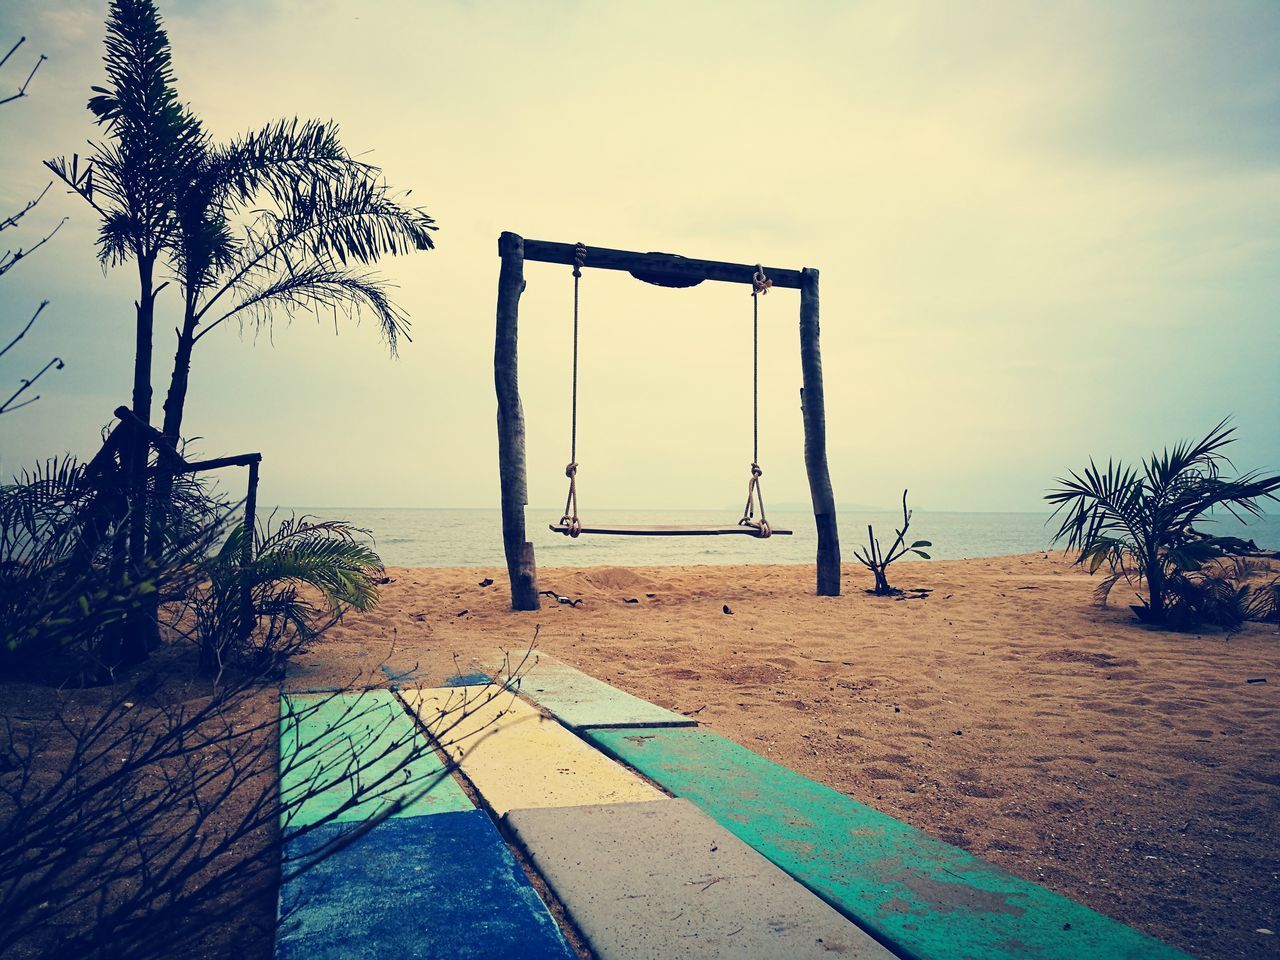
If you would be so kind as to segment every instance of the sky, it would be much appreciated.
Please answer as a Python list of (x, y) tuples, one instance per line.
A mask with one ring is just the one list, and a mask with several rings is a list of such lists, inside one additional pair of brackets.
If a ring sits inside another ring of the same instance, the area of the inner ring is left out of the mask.
[[(498, 487), (492, 359), (498, 234), (819, 270), (830, 467), (838, 502), (893, 505), (908, 486), (914, 506), (932, 510), (1037, 511), (1054, 478), (1094, 457), (1134, 457), (1236, 418), (1238, 467), (1280, 467), (1280, 3), (1259, 2), (794, 2), (790, 3), (444, 2), (437, 0), (161, 0), (182, 96), (220, 139), (293, 115), (337, 120), (347, 143), (439, 221), (438, 249), (382, 262), (413, 325), (413, 341), (391, 360), (373, 325), (283, 316), (268, 330), (220, 328), (198, 347), (185, 426), (200, 456), (262, 451), (262, 502), (302, 506), (496, 507)], [(717, 508), (741, 504), (751, 457), (751, 295), (730, 283), (668, 291), (610, 271), (587, 271), (582, 288), (579, 487), (581, 507)], [(87, 458), (131, 385), (133, 289), (128, 268), (103, 272), (94, 256), (95, 219), (78, 199), (54, 190), (5, 244), (28, 243), (63, 216), (71, 218), (52, 242), (0, 281), (0, 333), (18, 329), (40, 299), (52, 301), (41, 322), (0, 364), (0, 388), (57, 353), (67, 368), (40, 381), (40, 402), (0, 419), (0, 472), (67, 451)], [(103, 2), (0, 0), (0, 47), (25, 34), (25, 53), (49, 55), (24, 100), (0, 109), (0, 210), (11, 210), (47, 183), (42, 158), (79, 151), (95, 132), (84, 104), (101, 73)], [(562, 503), (569, 450), (570, 268), (528, 263), (520, 320), (521, 389), (528, 426), (530, 499), (538, 506)], [(805, 503), (797, 291), (775, 290), (761, 301), (761, 457), (766, 503)], [(173, 286), (162, 295), (156, 332), (156, 406), (168, 382), (179, 304)]]

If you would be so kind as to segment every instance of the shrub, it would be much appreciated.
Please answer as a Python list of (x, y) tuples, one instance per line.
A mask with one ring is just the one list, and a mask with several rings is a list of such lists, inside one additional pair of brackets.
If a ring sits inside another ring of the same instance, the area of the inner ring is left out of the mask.
[(1194, 527), (1218, 507), (1238, 519), (1261, 515), (1261, 500), (1277, 501), (1280, 477), (1253, 472), (1230, 478), (1222, 474), (1231, 465), (1223, 451), (1235, 438), (1225, 419), (1198, 442), (1184, 442), (1145, 459), (1140, 470), (1109, 460), (1105, 472), (1092, 461), (1082, 474), (1074, 472), (1045, 497), (1064, 517), (1053, 541), (1067, 540), (1067, 549), (1077, 551), (1076, 563), (1087, 566), (1091, 574), (1107, 563), (1110, 573), (1099, 586), (1096, 597), (1103, 604), (1118, 581), (1146, 584), (1147, 596), (1132, 608), (1141, 621), (1155, 625), (1183, 628), (1235, 618), (1246, 598), (1227, 595), (1228, 585), (1205, 568), (1213, 562), (1257, 552), (1251, 541), (1205, 534)]
[(272, 529), (270, 522), (256, 531), (252, 559), (246, 564), (247, 533), (242, 524), (233, 528), (218, 552), (202, 564), (208, 579), (192, 594), (191, 604), (204, 667), (219, 668), (233, 662), (250, 663), (259, 669), (306, 647), (350, 609), (366, 611), (379, 600), (375, 578), (384, 571), (381, 559), (365, 541), (368, 532), (336, 520), (320, 520), (304, 517), (284, 519)]

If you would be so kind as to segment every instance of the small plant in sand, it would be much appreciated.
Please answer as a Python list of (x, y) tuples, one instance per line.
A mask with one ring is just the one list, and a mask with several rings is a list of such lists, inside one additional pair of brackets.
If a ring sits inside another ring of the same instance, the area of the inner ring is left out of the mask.
[[(376, 579), (384, 570), (381, 560), (368, 541), (369, 532), (341, 521), (317, 519), (303, 516), (259, 527), (254, 533), (255, 545), (249, 565), (244, 564), (246, 532), (243, 523), (234, 527), (219, 551), (204, 560), (207, 582), (190, 594), (202, 664), (207, 669), (223, 669), (230, 663), (246, 663), (258, 669), (302, 651), (351, 609), (362, 612), (373, 608), (379, 600)], [(244, 607), (248, 585), (248, 610)]]
[(910, 525), (912, 513), (907, 506), (908, 491), (904, 489), (902, 501), (903, 517), (903, 526), (896, 531), (896, 538), (887, 552), (883, 550), (874, 534), (873, 526), (868, 524), (868, 545), (854, 551), (855, 559), (872, 572), (875, 581), (873, 589), (866, 592), (879, 596), (898, 596), (902, 591), (891, 586), (887, 578), (888, 567), (908, 554), (914, 554), (928, 560), (931, 556), (921, 548), (933, 546), (929, 540), (917, 540), (907, 546), (905, 538)]
[(1234, 469), (1222, 450), (1234, 440), (1234, 430), (1223, 420), (1200, 441), (1186, 441), (1145, 459), (1140, 469), (1109, 461), (1104, 471), (1092, 461), (1082, 474), (1074, 472), (1045, 497), (1064, 517), (1053, 541), (1067, 540), (1067, 550), (1077, 552), (1076, 563), (1087, 566), (1091, 574), (1106, 564), (1110, 572), (1095, 591), (1098, 602), (1103, 605), (1118, 581), (1145, 586), (1148, 595), (1132, 608), (1141, 622), (1183, 630), (1204, 624), (1229, 627), (1271, 615), (1274, 605), (1274, 582), (1270, 591), (1239, 583), (1239, 568), (1227, 566), (1232, 558), (1266, 556), (1253, 542), (1230, 536), (1215, 536), (1196, 529), (1194, 524), (1214, 520), (1210, 514), (1216, 507), (1238, 520), (1262, 515), (1261, 500), (1279, 501), (1280, 475), (1265, 476), (1256, 471), (1230, 478), (1223, 475), (1223, 467)]

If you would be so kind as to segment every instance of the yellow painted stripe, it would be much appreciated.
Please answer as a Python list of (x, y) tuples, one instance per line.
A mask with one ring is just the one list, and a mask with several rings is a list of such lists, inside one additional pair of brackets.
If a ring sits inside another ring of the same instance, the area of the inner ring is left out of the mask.
[(498, 815), (514, 809), (573, 806), (661, 799), (664, 795), (609, 758), (499, 686), (466, 686), (402, 691), (403, 698)]

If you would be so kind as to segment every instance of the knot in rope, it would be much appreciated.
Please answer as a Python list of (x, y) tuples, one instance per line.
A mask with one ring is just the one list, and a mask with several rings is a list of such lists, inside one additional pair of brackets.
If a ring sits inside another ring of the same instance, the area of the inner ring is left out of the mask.
[[(771, 527), (766, 519), (760, 482), (763, 472), (758, 463), (752, 462), (746, 501), (743, 515), (738, 525), (753, 527), (760, 538), (769, 538), (772, 534)], [(759, 520), (754, 519), (758, 508)]]
[(576, 490), (576, 476), (578, 465), (576, 461), (570, 461), (565, 468), (565, 474), (569, 481), (569, 488), (564, 511), (560, 524), (566, 527), (565, 533), (572, 538), (577, 538), (581, 532), (581, 525), (578, 515), (578, 508)]
[(753, 296), (762, 294), (766, 294), (773, 285), (773, 281), (765, 275), (762, 265), (757, 264), (755, 272), (752, 279)]
[(574, 264), (573, 275), (576, 279), (581, 277), (581, 270), (585, 263), (587, 255), (587, 251), (586, 246), (579, 242), (574, 246)]

